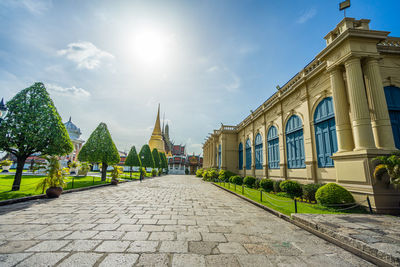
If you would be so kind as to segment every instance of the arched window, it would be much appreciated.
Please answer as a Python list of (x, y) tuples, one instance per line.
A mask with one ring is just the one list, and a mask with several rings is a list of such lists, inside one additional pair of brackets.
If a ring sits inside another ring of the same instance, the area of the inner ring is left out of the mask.
[(268, 168), (273, 169), (279, 169), (280, 158), (279, 149), (279, 139), (277, 129), (275, 126), (271, 126), (268, 131), (267, 137), (268, 149)]
[(256, 136), (255, 141), (255, 168), (258, 169), (263, 169), (263, 152), (262, 150), (263, 146), (262, 137), (260, 133), (259, 132)]
[(288, 169), (295, 168), (305, 168), (304, 144), (303, 135), (303, 128), (301, 119), (296, 115), (292, 115), (289, 119), (286, 125), (286, 132), (287, 158)]
[(334, 163), (331, 158), (332, 154), (336, 152), (338, 148), (337, 144), (337, 140), (335, 122), (335, 117), (332, 100), (332, 97), (329, 97), (322, 100), (318, 105), (315, 111), (314, 116), (314, 121), (316, 144), (318, 163), (318, 167), (333, 167)]
[(239, 170), (242, 170), (243, 168), (243, 146), (241, 142), (239, 145)]
[(218, 149), (218, 167), (220, 170), (221, 166), (221, 144), (219, 144)]
[(251, 155), (251, 143), (250, 139), (247, 139), (246, 142), (246, 169), (249, 170), (251, 169), (252, 160)]
[(384, 88), (387, 104), (392, 128), (394, 140), (396, 148), (400, 149), (400, 88), (392, 86), (388, 86)]

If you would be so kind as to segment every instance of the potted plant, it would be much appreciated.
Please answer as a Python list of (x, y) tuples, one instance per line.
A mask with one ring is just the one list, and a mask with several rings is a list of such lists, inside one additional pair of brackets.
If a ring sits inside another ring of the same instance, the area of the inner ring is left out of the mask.
[(13, 163), (13, 161), (9, 160), (5, 159), (7, 160), (4, 160), (0, 162), (0, 166), (1, 166), (3, 171), (1, 172), (9, 172), (10, 167)]
[(119, 182), (118, 177), (119, 179), (120, 174), (124, 173), (123, 172), (123, 168), (120, 166), (115, 165), (114, 164), (113, 169), (111, 172), (111, 178), (112, 176), (111, 184), (113, 185), (117, 185)]
[(61, 194), (63, 190), (63, 186), (65, 185), (65, 178), (66, 170), (61, 168), (61, 165), (57, 156), (52, 156), (50, 157), (45, 157), (48, 162), (48, 166), (46, 170), (46, 177), (38, 184), (36, 189), (42, 189), (42, 194), (47, 187), (46, 194), (48, 198), (58, 198)]
[(76, 175), (78, 170), (79, 164), (78, 162), (74, 161), (72, 162), (71, 162), (69, 166), (70, 168), (70, 175)]
[(83, 164), (82, 162), (78, 171), (78, 175), (81, 176), (87, 176), (88, 171), (89, 173), (90, 167), (91, 167), (89, 163), (85, 162), (83, 162)]
[(400, 184), (400, 155), (396, 154), (388, 156), (381, 156), (374, 159), (377, 164), (374, 171), (373, 175), (375, 179), (381, 179), (388, 183), (393, 184), (395, 188), (399, 188)]

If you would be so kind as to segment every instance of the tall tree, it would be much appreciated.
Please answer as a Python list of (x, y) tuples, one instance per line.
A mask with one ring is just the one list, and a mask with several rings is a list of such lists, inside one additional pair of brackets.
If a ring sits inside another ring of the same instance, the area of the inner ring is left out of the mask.
[(152, 152), (152, 154), (154, 161), (154, 168), (158, 168), (157, 169), (161, 167), (161, 161), (158, 150), (155, 147)]
[(145, 144), (146, 145), (143, 145), (139, 153), (139, 156), (141, 160), (142, 166), (142, 167), (147, 168), (154, 168), (154, 161), (149, 145)]
[(132, 147), (125, 161), (125, 165), (130, 167), (130, 176), (132, 179), (132, 167), (139, 167), (141, 166), (141, 162), (137, 153), (135, 146), (132, 146)]
[(102, 181), (106, 181), (107, 167), (110, 165), (117, 164), (120, 160), (120, 156), (118, 151), (113, 141), (111, 136), (105, 123), (100, 123), (96, 129), (92, 133), (87, 141), (83, 146), (78, 155), (79, 161), (85, 161), (95, 163), (102, 163)]
[(159, 152), (160, 160), (161, 160), (160, 164), (160, 168), (165, 169), (166, 167), (165, 168), (166, 164), (165, 153), (161, 152)]
[(67, 131), (58, 112), (43, 83), (38, 82), (27, 88), (21, 91), (16, 95), (7, 103), (8, 113), (4, 120), (1, 122), (0, 133), (0, 149), (15, 155), (17, 162), (17, 167), (12, 189), (12, 191), (18, 191), (20, 188), (22, 173), (25, 162), (28, 157), (35, 153), (50, 155), (66, 155), (72, 151), (73, 147)]

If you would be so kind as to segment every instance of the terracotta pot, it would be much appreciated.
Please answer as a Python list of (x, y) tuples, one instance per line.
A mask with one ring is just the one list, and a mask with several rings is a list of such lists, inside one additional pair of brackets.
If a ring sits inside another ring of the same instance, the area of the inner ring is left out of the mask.
[(112, 179), (111, 182), (112, 185), (118, 185), (119, 181), (119, 180)]
[(46, 194), (48, 198), (58, 198), (61, 194), (63, 190), (63, 188), (61, 187), (51, 187), (46, 190)]

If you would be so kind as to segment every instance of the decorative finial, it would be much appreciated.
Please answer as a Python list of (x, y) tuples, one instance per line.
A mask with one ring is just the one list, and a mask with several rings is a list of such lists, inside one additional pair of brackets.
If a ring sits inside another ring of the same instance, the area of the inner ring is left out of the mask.
[(71, 122), (71, 115), (69, 118), (69, 122)]

